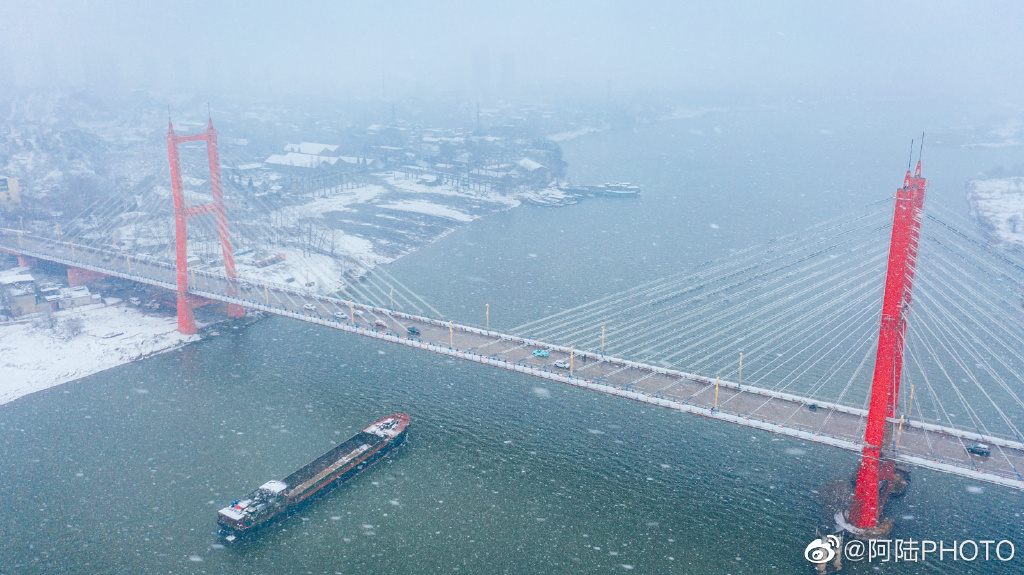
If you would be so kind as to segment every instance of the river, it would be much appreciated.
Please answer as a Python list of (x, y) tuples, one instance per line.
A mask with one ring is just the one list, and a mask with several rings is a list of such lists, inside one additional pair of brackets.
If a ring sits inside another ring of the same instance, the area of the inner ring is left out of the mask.
[[(809, 572), (803, 553), (820, 518), (814, 491), (857, 468), (855, 454), (698, 418), (279, 318), (271, 318), (177, 350), (50, 389), (0, 407), (0, 573), (532, 573), (649, 572), (757, 574)], [(963, 183), (999, 163), (1012, 164), (1012, 151), (939, 142), (955, 133), (937, 112), (908, 112), (905, 105), (860, 106), (844, 113), (795, 103), (787, 109), (719, 112), (590, 134), (562, 144), (575, 183), (629, 180), (644, 185), (639, 199), (593, 198), (563, 209), (526, 206), (480, 219), (388, 266), (391, 273), (453, 319), (482, 325), (487, 303), (493, 328), (504, 329), (716, 258), (887, 197), (901, 183), (909, 140), (923, 126), (941, 134), (925, 150), (925, 175), (931, 179), (930, 200), (964, 212)], [(228, 546), (214, 535), (216, 510), (267, 480), (283, 477), (382, 415), (402, 411), (413, 418), (408, 442), (392, 458), (250, 541)], [(1021, 493), (918, 469), (909, 493), (889, 507), (900, 523), (893, 536), (918, 540), (1011, 539), (1018, 547), (1015, 561), (900, 563), (881, 566), (881, 573), (1018, 573), (1024, 549)], [(873, 573), (875, 565), (857, 564), (843, 572)]]

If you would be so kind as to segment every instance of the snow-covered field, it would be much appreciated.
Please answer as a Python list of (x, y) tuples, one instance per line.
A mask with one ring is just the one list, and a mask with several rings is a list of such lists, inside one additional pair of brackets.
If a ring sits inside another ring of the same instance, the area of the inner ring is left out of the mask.
[(1024, 177), (977, 180), (969, 181), (967, 195), (972, 215), (996, 237), (1003, 241), (1024, 245)]
[(0, 406), (20, 397), (114, 367), (150, 355), (170, 350), (199, 339), (198, 335), (184, 335), (178, 332), (175, 317), (146, 315), (131, 306), (96, 304), (53, 313), (53, 318), (58, 325), (75, 316), (82, 317), (82, 331), (67, 340), (60, 334), (40, 325), (38, 319), (0, 324)]
[(604, 126), (599, 128), (591, 127), (585, 127), (577, 130), (561, 132), (546, 136), (546, 139), (553, 142), (562, 142), (571, 140), (588, 134), (602, 131), (608, 129), (608, 126)]
[(424, 200), (416, 200), (414, 201), (403, 201), (380, 205), (381, 208), (386, 209), (404, 211), (437, 216), (446, 218), (462, 222), (469, 222), (476, 218), (468, 214), (450, 207), (443, 206)]

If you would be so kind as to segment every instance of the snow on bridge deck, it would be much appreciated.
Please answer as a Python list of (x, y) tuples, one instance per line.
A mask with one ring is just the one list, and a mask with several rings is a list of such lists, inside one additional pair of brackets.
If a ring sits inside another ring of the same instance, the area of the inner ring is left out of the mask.
[[(363, 313), (351, 315), (349, 303), (339, 299), (306, 294), (285, 286), (237, 281), (236, 297), (230, 296), (226, 277), (196, 272), (189, 292), (196, 296), (230, 303), (335, 329), (518, 372), (587, 389), (861, 453), (867, 411), (727, 381), (718, 381), (716, 409), (716, 382), (710, 378), (588, 352), (574, 352), (572, 372), (554, 366), (556, 361), (569, 359), (569, 349), (493, 331), (357, 304), (351, 307)], [(890, 421), (894, 437), (900, 437), (895, 459), (900, 462), (1024, 490), (1024, 443), (907, 419), (899, 431), (897, 421)], [(168, 263), (132, 260), (127, 256), (94, 249), (25, 236), (19, 238), (10, 230), (0, 230), (0, 249), (174, 290), (175, 271)], [(993, 446), (991, 458), (968, 455), (966, 446), (979, 440)], [(532, 355), (536, 349), (549, 350), (548, 358)], [(409, 327), (416, 327), (420, 333), (412, 336)], [(380, 320), (386, 327), (375, 325)]]

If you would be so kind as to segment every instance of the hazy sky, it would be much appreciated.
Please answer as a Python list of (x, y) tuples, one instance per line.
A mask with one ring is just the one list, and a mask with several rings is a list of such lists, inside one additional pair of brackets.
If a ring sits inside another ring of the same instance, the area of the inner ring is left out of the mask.
[(55, 85), (126, 88), (145, 86), (163, 90), (176, 86), (184, 92), (244, 93), (248, 91), (367, 97), (442, 94), (470, 97), (603, 96), (610, 86), (613, 94), (628, 96), (639, 92), (732, 93), (745, 98), (820, 98), (828, 96), (874, 98), (926, 97), (989, 101), (1019, 106), (1024, 92), (1024, 2), (660, 2), (566, 2), (523, 0), (512, 2), (230, 2), (46, 1), (0, 0), (0, 85)]

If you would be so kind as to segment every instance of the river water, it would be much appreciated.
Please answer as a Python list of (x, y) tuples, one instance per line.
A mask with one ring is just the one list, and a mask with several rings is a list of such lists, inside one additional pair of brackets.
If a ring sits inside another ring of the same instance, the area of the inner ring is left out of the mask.
[[(854, 471), (858, 459), (850, 453), (664, 410), (278, 318), (272, 318), (184, 348), (26, 397), (0, 408), (0, 573), (507, 573), (648, 572), (757, 574), (809, 572), (803, 553), (820, 519), (815, 490)], [(640, 181), (644, 189), (641, 199), (591, 199), (558, 209), (526, 206), (479, 220), (389, 266), (392, 273), (453, 319), (481, 325), (489, 302), (492, 327), (503, 329), (708, 261), (886, 197), (901, 183), (910, 133), (923, 127), (938, 133), (925, 151), (925, 174), (932, 182), (929, 200), (963, 211), (963, 183), (982, 171), (1013, 162), (1008, 150), (960, 147), (954, 127), (969, 121), (885, 104), (842, 114), (796, 103), (790, 109), (720, 112), (592, 134), (563, 144), (575, 182)], [(1011, 539), (1018, 547), (1012, 563), (952, 561), (848, 566), (846, 573), (1020, 573), (1024, 548), (1023, 494), (919, 469), (908, 494), (889, 508), (900, 521), (894, 537), (920, 540)], [(382, 415), (402, 411), (413, 419), (409, 440), (395, 456), (250, 541), (226, 546), (214, 535), (216, 510), (268, 479), (283, 477)]]

